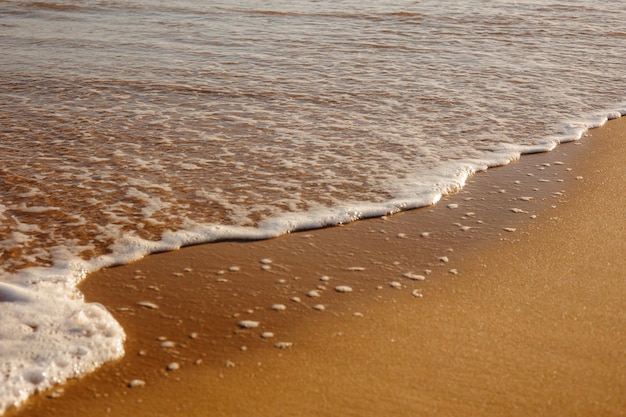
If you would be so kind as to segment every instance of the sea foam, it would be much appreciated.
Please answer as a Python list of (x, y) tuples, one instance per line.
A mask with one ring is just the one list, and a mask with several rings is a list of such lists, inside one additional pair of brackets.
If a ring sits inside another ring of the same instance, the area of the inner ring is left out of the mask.
[(26, 286), (0, 282), (0, 341), (0, 355), (3, 359), (0, 368), (0, 413), (13, 405), (18, 405), (34, 393), (92, 371), (105, 362), (121, 357), (124, 353), (123, 343), (125, 338), (123, 330), (103, 306), (96, 303), (85, 303), (74, 291), (68, 292), (59, 288), (57, 284), (42, 282), (34, 286)]

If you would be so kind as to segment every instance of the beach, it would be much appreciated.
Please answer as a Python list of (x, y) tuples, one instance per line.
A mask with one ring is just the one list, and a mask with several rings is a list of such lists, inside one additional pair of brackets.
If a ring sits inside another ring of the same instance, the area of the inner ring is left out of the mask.
[(238, 2), (82, 1), (26, 2), (9, 0), (0, 4), (0, 40), (5, 50), (0, 92), (0, 415), (389, 415), (616, 415), (624, 408), (623, 362), (624, 121), (615, 119), (626, 115), (623, 84), (626, 9), (606, 8), (594, 1), (465, 1), (445, 6), (435, 1), (357, 2), (257, 0)]
[(10, 409), (5, 416), (171, 416), (175, 415), (226, 416), (443, 415), (526, 416), (531, 415), (626, 416), (626, 271), (626, 227), (625, 194), (626, 117), (589, 131), (580, 141), (561, 145), (551, 152), (523, 156), (519, 161), (475, 175), (462, 190), (429, 207), (325, 229), (297, 233), (269, 240), (212, 243), (149, 256), (134, 264), (102, 270), (87, 278), (79, 287), (88, 302), (102, 303), (122, 325), (127, 335), (125, 356), (78, 380), (36, 395), (18, 410)]

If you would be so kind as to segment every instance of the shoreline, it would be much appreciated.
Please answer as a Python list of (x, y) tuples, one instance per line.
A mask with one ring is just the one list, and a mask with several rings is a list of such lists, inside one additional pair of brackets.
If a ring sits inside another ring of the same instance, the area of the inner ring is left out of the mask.
[[(561, 145), (551, 152), (523, 156), (519, 161), (474, 175), (460, 192), (443, 198), (437, 205), (338, 227), (297, 233), (265, 241), (213, 243), (150, 256), (136, 263), (95, 273), (79, 286), (88, 301), (106, 305), (127, 332), (126, 356), (89, 375), (33, 397), (18, 410), (9, 410), (5, 416), (156, 415), (192, 414), (197, 415), (419, 415), (626, 415), (626, 390), (624, 273), (625, 233), (623, 163), (626, 159), (626, 117), (592, 130), (580, 141)], [(255, 329), (237, 327), (243, 319), (260, 323)], [(350, 286), (352, 292), (337, 292), (336, 286)], [(135, 380), (145, 381), (145, 386), (128, 387)], [(274, 337), (261, 338), (263, 332), (272, 332)], [(306, 296), (315, 289), (320, 297)], [(165, 369), (176, 362), (178, 370)]]

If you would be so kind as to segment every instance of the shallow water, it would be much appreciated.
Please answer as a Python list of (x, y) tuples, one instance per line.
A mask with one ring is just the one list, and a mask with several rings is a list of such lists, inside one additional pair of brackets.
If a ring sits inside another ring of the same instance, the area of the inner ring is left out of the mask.
[(221, 2), (101, 1), (56, 2), (8, 1), (0, 2), (0, 178), (0, 254), (2, 274), (0, 289), (2, 375), (0, 411), (53, 381), (90, 371), (94, 365), (122, 354), (123, 331), (101, 306), (83, 303), (74, 285), (95, 269), (187, 244), (230, 238), (262, 239), (302, 228), (320, 227), (433, 203), (443, 194), (461, 186), (470, 173), (516, 159), (520, 153), (551, 149), (558, 142), (578, 139), (585, 129), (624, 112), (626, 100), (623, 72), (626, 43), (626, 11), (589, 1), (464, 1), (451, 5), (433, 1), (257, 1)]

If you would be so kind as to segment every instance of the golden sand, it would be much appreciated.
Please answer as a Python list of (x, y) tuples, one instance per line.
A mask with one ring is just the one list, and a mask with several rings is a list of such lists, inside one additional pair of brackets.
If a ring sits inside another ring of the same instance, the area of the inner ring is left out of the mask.
[(386, 416), (626, 416), (626, 175), (626, 117), (593, 130), (580, 142), (563, 145), (549, 153), (526, 156), (516, 163), (476, 175), (465, 189), (432, 207), (328, 229), (301, 233), (261, 242), (227, 242), (199, 246), (153, 256), (131, 265), (102, 271), (88, 278), (81, 287), (88, 301), (102, 302), (127, 330), (126, 356), (79, 380), (37, 396), (9, 416)]

